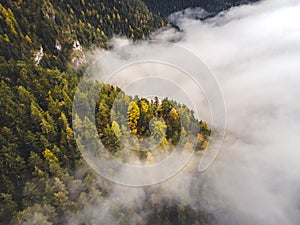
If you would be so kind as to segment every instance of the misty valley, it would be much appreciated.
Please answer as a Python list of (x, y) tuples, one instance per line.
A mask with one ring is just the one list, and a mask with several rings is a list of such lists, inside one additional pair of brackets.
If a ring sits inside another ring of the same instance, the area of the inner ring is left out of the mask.
[(8, 0), (0, 2), (0, 225), (264, 225), (300, 225), (300, 171), (298, 143), (300, 132), (299, 78), (300, 2), (295, 0), (118, 0)]

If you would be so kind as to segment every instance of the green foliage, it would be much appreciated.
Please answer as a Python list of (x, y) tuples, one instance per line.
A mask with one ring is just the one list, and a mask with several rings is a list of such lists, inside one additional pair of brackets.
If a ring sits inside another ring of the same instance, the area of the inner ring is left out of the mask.
[(144, 39), (152, 32), (163, 25), (162, 18), (151, 13), (143, 2), (139, 0), (112, 0), (107, 0), (103, 1), (91, 0), (85, 2), (77, 0), (73, 1), (69, 0), (65, 1), (41, 0), (37, 1), (15, 1), (9, 0), (0, 4), (0, 44), (1, 46), (0, 53), (6, 60), (13, 59), (18, 60), (22, 59), (32, 63), (42, 46), (43, 52), (42, 57), (38, 64), (44, 67), (64, 70), (68, 69), (68, 63), (81, 64), (84, 60), (84, 54), (80, 49), (74, 50), (74, 45), (77, 41), (85, 48), (100, 47), (105, 48), (109, 48), (109, 39), (114, 35), (123, 35), (135, 39)]
[[(79, 62), (84, 56), (81, 48), (86, 49), (96, 47), (109, 48), (109, 39), (114, 35), (124, 35), (135, 40), (148, 38), (150, 33), (168, 24), (161, 17), (151, 12), (141, 0), (105, 0), (100, 2), (95, 0), (58, 1), (46, 0), (21, 0), (15, 1), (9, 0), (0, 2), (0, 166), (0, 224), (66, 224), (66, 217), (72, 213), (76, 214), (89, 205), (100, 205), (109, 194), (110, 186), (105, 182), (97, 182), (95, 176), (85, 164), (77, 148), (72, 126), (81, 126), (88, 132), (92, 124), (90, 118), (78, 114), (72, 122), (72, 101), (75, 90), (79, 82), (78, 77), (81, 71), (72, 74), (69, 64)], [(103, 145), (116, 157), (122, 157), (124, 140), (136, 150), (135, 154), (150, 164), (156, 161), (150, 151), (140, 151), (146, 140), (152, 137), (161, 149), (168, 151), (171, 147), (188, 143), (192, 136), (197, 136), (196, 150), (204, 150), (209, 143), (210, 129), (204, 121), (198, 121), (187, 107), (166, 98), (161, 101), (128, 96), (120, 89), (111, 85), (97, 84), (102, 86), (96, 105), (96, 128)], [(141, 224), (189, 224), (206, 221), (204, 212), (162, 203), (155, 206), (153, 215)], [(116, 205), (116, 217), (126, 224), (135, 212), (128, 208)], [(173, 8), (156, 1), (150, 8), (153, 12), (173, 10)], [(89, 112), (90, 103), (87, 95), (78, 96), (82, 108)], [(34, 63), (35, 57), (42, 47), (43, 51), (39, 63)], [(78, 144), (84, 144), (95, 138), (91, 132), (88, 140), (79, 139)], [(93, 224), (93, 218), (86, 218), (80, 224)], [(88, 83), (84, 88), (91, 91), (96, 91)], [(86, 168), (82, 174), (75, 173), (78, 168)], [(81, 45), (75, 50), (73, 45), (77, 43), (77, 39)], [(151, 210), (148, 199), (145, 205)], [(149, 6), (149, 1), (145, 1)]]
[[(76, 76), (69, 74), (40, 68), (31, 64), (27, 64), (20, 62), (8, 61), (10, 62), (0, 64), (1, 90), (1, 95), (0, 108), (1, 112), (0, 123), (0, 171), (1, 179), (0, 192), (6, 198), (3, 198), (5, 210), (0, 212), (7, 212), (6, 221), (9, 221), (12, 215), (16, 215), (16, 211), (10, 212), (14, 205), (15, 208), (21, 210), (43, 200), (48, 185), (51, 186), (51, 177), (57, 176), (62, 177), (69, 172), (74, 171), (76, 160), (80, 160), (80, 155), (73, 139), (73, 133), (70, 127), (71, 116), (71, 104), (67, 102), (72, 98), (73, 92), (78, 82)], [(61, 124), (59, 121), (58, 115), (61, 115)], [(55, 107), (52, 105), (56, 102)]]
[(217, 224), (216, 220), (209, 214), (204, 211), (206, 210), (201, 209), (196, 210), (191, 207), (187, 205), (180, 204), (175, 201), (163, 200), (160, 204), (154, 205), (152, 209), (152, 213), (150, 214), (146, 225), (156, 224), (165, 225), (174, 225), (172, 224), (181, 225), (188, 225), (186, 224), (195, 225), (199, 224), (215, 225)]
[(17, 205), (15, 201), (13, 199), (11, 194), (1, 193), (0, 194), (0, 221), (4, 222), (2, 223), (6, 223), (10, 222), (10, 221), (12, 217), (16, 211), (17, 209)]
[[(96, 128), (103, 145), (107, 149), (117, 157), (121, 157), (121, 161), (125, 160), (122, 156), (127, 155), (128, 148), (122, 149), (127, 145), (143, 160), (155, 162), (155, 158), (150, 154), (149, 150), (155, 146), (159, 149), (163, 149), (170, 153), (175, 147), (188, 148), (193, 148), (197, 150), (205, 150), (208, 144), (210, 133), (210, 129), (204, 121), (198, 121), (194, 116), (193, 111), (175, 101), (165, 98), (160, 102), (157, 97), (152, 100), (143, 98), (139, 99), (138, 96), (133, 97), (125, 95), (119, 88), (110, 85), (98, 84), (94, 84), (90, 83), (86, 92), (93, 90), (93, 85), (100, 85), (101, 88), (96, 105)], [(89, 102), (88, 97), (82, 94), (82, 102)], [(83, 133), (84, 138), (79, 135), (79, 139), (89, 139), (90, 134), (87, 136)], [(83, 108), (91, 108), (88, 105)], [(193, 143), (194, 138), (197, 142)], [(165, 154), (165, 151), (160, 154)]]
[(16, 224), (27, 225), (35, 224), (46, 225), (52, 225), (55, 220), (53, 219), (57, 216), (55, 212), (55, 208), (49, 205), (45, 205), (35, 204), (33, 206), (29, 207), (22, 211), (18, 213), (18, 216), (16, 220)]
[(257, 0), (162, 0), (158, 1), (154, 0), (143, 0), (143, 1), (153, 13), (160, 15), (163, 17), (167, 17), (169, 15), (174, 12), (183, 10), (187, 8), (191, 8), (198, 7), (202, 8), (210, 12), (215, 14), (221, 11), (237, 5), (254, 2), (259, 1)]

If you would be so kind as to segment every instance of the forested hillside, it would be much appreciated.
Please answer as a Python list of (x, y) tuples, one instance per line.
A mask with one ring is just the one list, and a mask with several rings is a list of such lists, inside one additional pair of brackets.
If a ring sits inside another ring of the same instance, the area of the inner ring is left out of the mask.
[(61, 70), (66, 70), (69, 64), (79, 65), (85, 62), (85, 58), (83, 50), (93, 47), (109, 48), (108, 40), (114, 35), (121, 35), (133, 39), (146, 39), (150, 33), (161, 27), (170, 25), (164, 18), (172, 12), (181, 10), (190, 7), (201, 7), (211, 12), (217, 12), (242, 2), (252, 2), (257, 0), (242, 1), (238, 0), (223, 1), (225, 0), (215, 0), (211, 1), (203, 0), (170, 1), (138, 0), (106, 0), (102, 1), (94, 0), (85, 1), (85, 0), (66, 1), (38, 0), (31, 1), (27, 0), (14, 1), (10, 0), (0, 3), (0, 60), (7, 60), (11, 58), (15, 60), (21, 59), (26, 61), (35, 63), (48, 68), (57, 68)]
[(162, 26), (166, 26), (166, 22), (158, 16), (152, 14), (144, 3), (138, 0), (112, 1), (108, 0), (102, 1), (93, 0), (87, 1), (82, 0), (68, 1), (35, 0), (13, 1), (10, 0), (0, 3), (0, 46), (1, 44), (0, 55), (3, 61), (12, 58), (16, 60), (20, 59), (35, 62), (40, 65), (49, 68), (57, 68), (64, 71), (70, 61), (74, 64), (82, 63), (84, 59), (82, 48), (97, 47), (109, 48), (108, 41), (113, 35), (122, 35), (134, 39), (144, 39), (148, 37), (150, 33)]
[(152, 12), (161, 16), (165, 18), (169, 15), (174, 12), (183, 10), (187, 8), (199, 7), (205, 10), (214, 15), (215, 15), (221, 11), (229, 8), (235, 6), (242, 4), (245, 4), (258, 1), (259, 0), (163, 0), (159, 1), (153, 0), (143, 0), (143, 1), (149, 8)]
[[(1, 224), (8, 224), (14, 216), (13, 223), (24, 224), (48, 224), (64, 224), (66, 216), (70, 213), (75, 212), (96, 193), (106, 195), (107, 189), (101, 186), (95, 189), (89, 185), (94, 180), (92, 172), (88, 172), (81, 178), (76, 177), (75, 170), (85, 164), (76, 145), (71, 123), (72, 109), (72, 101), (75, 89), (78, 83), (78, 79), (75, 75), (54, 70), (44, 69), (35, 65), (27, 65), (22, 62), (10, 62), (0, 65), (1, 83), (0, 121), (1, 125), (0, 134), (1, 151), (0, 160), (0, 172), (1, 176), (0, 197), (1, 203), (0, 218)], [(159, 119), (153, 122), (153, 136), (165, 154), (178, 144), (178, 137), (183, 131), (186, 137), (185, 142), (189, 141), (193, 129), (192, 124), (198, 124), (200, 130), (197, 149), (201, 150), (206, 147), (210, 131), (204, 121), (197, 122), (189, 108), (164, 98), (160, 103), (157, 98), (152, 101), (126, 96), (119, 88), (99, 83), (102, 87), (96, 112), (97, 128), (101, 139), (106, 149), (116, 156), (122, 157), (121, 137), (128, 139), (128, 132), (138, 136), (140, 140), (150, 135), (149, 127), (150, 119), (154, 117)], [(123, 95), (117, 102), (125, 109), (125, 117), (120, 112), (112, 122), (109, 115), (117, 113), (112, 110), (112, 104), (119, 93)], [(142, 160), (155, 162), (150, 151), (139, 152), (139, 148), (135, 146), (135, 151)], [(187, 118), (189, 122), (185, 128), (180, 126), (180, 121), (177, 109), (181, 113), (183, 118)], [(90, 124), (87, 118), (77, 118), (76, 123)], [(80, 189), (74, 189), (74, 185), (81, 185)], [(83, 95), (81, 102), (88, 102)], [(121, 126), (123, 120), (128, 127)], [(32, 211), (38, 212), (32, 217)]]
[[(101, 205), (110, 195), (111, 184), (103, 179), (99, 179), (84, 161), (76, 145), (72, 128), (72, 103), (75, 91), (80, 79), (79, 72), (71, 68), (78, 68), (86, 63), (85, 50), (96, 47), (110, 49), (109, 40), (114, 35), (121, 35), (135, 40), (148, 38), (150, 33), (169, 24), (164, 18), (171, 12), (191, 6), (215, 7), (211, 1), (190, 1), (90, 0), (34, 0), (0, 1), (0, 148), (0, 224), (37, 224), (41, 225), (58, 224), (65, 224), (76, 215), (82, 216), (70, 224), (98, 224), (94, 215), (80, 213), (91, 205)], [(189, 135), (193, 134), (195, 123), (200, 130), (197, 134), (197, 143), (196, 150), (203, 150), (208, 145), (210, 130), (205, 121), (198, 121), (187, 107), (170, 99), (143, 99), (125, 95), (118, 87), (97, 83), (103, 85), (96, 111), (96, 122), (98, 133), (105, 147), (116, 157), (123, 157), (123, 147), (120, 141), (121, 138), (129, 139), (127, 134), (134, 134), (140, 142), (151, 135), (150, 128), (153, 129), (154, 137), (161, 145), (162, 152), (169, 154), (173, 146), (178, 145), (179, 136), (185, 136), (184, 144), (189, 145)], [(143, 209), (152, 212), (147, 219), (136, 223), (140, 225), (157, 224), (163, 225), (176, 224), (215, 224), (215, 220), (203, 210), (196, 210), (184, 205), (162, 199), (155, 203), (151, 198), (147, 198), (143, 207), (134, 212), (129, 206), (112, 205), (114, 217), (119, 219), (121, 224), (130, 224), (130, 219), (140, 214)], [(119, 93), (124, 94), (119, 103), (123, 108), (123, 114), (115, 114), (115, 120), (111, 120), (112, 104)], [(132, 143), (140, 160), (156, 162), (150, 151), (139, 152), (139, 143)], [(181, 127), (179, 113), (188, 121), (187, 127)], [(215, 8), (219, 10), (227, 6), (222, 3)], [(86, 119), (78, 117), (78, 124)], [(125, 122), (129, 127), (121, 127)], [(89, 101), (83, 97), (82, 102)], [(151, 120), (154, 116), (158, 120)], [(79, 169), (84, 172), (77, 173)], [(216, 0), (215, 5), (220, 3)]]

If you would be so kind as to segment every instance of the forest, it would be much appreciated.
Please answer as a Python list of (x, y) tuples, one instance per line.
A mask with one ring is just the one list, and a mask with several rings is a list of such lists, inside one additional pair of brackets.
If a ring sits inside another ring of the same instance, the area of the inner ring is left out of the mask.
[[(64, 218), (69, 213), (77, 210), (95, 194), (108, 195), (108, 190), (101, 186), (92, 191), (90, 185), (97, 175), (88, 170), (83, 177), (79, 178), (75, 175), (76, 168), (87, 167), (76, 146), (72, 129), (72, 99), (79, 80), (76, 75), (42, 68), (35, 65), (29, 65), (19, 61), (15, 62), (10, 61), (0, 65), (1, 81), (1, 131), (0, 135), (1, 145), (1, 190), (1, 208), (0, 221), (4, 224), (8, 224), (13, 218), (13, 223), (20, 224), (64, 224)], [(150, 119), (154, 116), (165, 119), (153, 121), (153, 135), (157, 140), (161, 147), (167, 151), (168, 146), (177, 145), (180, 133), (185, 132), (187, 142), (193, 129), (192, 125), (196, 122), (199, 126), (198, 140), (196, 148), (200, 150), (204, 149), (208, 142), (210, 131), (205, 122), (196, 120), (190, 110), (186, 107), (168, 99), (158, 100), (157, 98), (151, 101), (125, 95), (118, 87), (97, 83), (103, 86), (97, 103), (96, 116), (96, 124), (99, 135), (107, 150), (117, 157), (122, 154), (121, 138), (130, 132), (137, 136), (141, 139), (150, 135), (149, 126)], [(124, 115), (119, 109), (114, 121), (112, 121), (110, 115), (114, 113), (111, 106), (115, 99), (120, 93), (122, 97), (117, 100), (118, 108), (125, 110)], [(143, 160), (153, 160), (150, 151), (139, 152), (137, 146), (135, 153)], [(181, 117), (189, 120), (186, 128), (179, 126)], [(69, 191), (75, 184), (82, 187), (74, 193)], [(119, 127), (123, 120), (128, 126)], [(84, 95), (81, 102), (88, 102)], [(79, 114), (77, 122), (80, 123), (81, 119)], [(32, 217), (32, 211), (38, 212)], [(180, 118), (178, 112), (182, 113)], [(88, 120), (83, 122), (89, 124)]]
[(106, 0), (100, 2), (96, 0), (84, 1), (85, 0), (68, 1), (30, 0), (18, 1), (13, 1), (10, 0), (0, 3), (0, 42), (1, 46), (0, 53), (2, 60), (7, 60), (11, 58), (18, 60), (33, 61), (42, 46), (43, 50), (43, 57), (37, 62), (41, 66), (54, 69), (56, 68), (62, 71), (68, 69), (69, 63), (75, 62), (83, 57), (83, 53), (74, 48), (74, 43), (78, 43), (86, 49), (100, 47), (109, 49), (109, 39), (114, 35), (122, 35), (134, 39), (144, 39), (149, 37), (150, 33), (163, 26), (167, 26), (167, 22), (162, 18), (150, 12), (145, 4), (139, 0), (123, 1), (113, 0), (115, 1)]
[[(98, 176), (84, 161), (77, 146), (72, 128), (72, 107), (75, 90), (82, 77), (82, 72), (87, 65), (84, 54), (85, 50), (96, 48), (110, 49), (110, 39), (115, 35), (125, 36), (134, 40), (148, 39), (151, 33), (162, 27), (172, 26), (165, 18), (171, 12), (189, 7), (206, 5), (208, 9), (211, 4), (204, 1), (169, 1), (165, 5), (164, 1), (116, 0), (77, 0), (73, 1), (67, 0), (56, 1), (46, 0), (7, 0), (0, 3), (0, 160), (0, 224), (37, 224), (41, 225), (60, 224), (67, 224), (72, 215), (80, 214), (80, 210), (90, 205), (97, 205), (109, 197), (112, 184)], [(204, 150), (209, 143), (210, 129), (204, 121), (198, 121), (188, 107), (166, 97), (162, 99), (148, 99), (127, 95), (119, 88), (108, 84), (96, 83), (102, 87), (96, 109), (96, 123), (98, 134), (104, 146), (115, 157), (122, 158), (124, 151), (121, 139), (128, 139), (130, 133), (137, 137), (138, 142), (130, 144), (136, 148), (135, 154), (143, 161), (154, 163), (157, 159), (148, 151), (139, 151), (139, 146), (145, 138), (152, 136), (159, 145), (163, 154), (170, 154), (173, 146), (181, 145), (189, 146), (190, 136), (194, 135), (198, 139), (193, 147), (198, 151)], [(215, 219), (204, 210), (196, 210), (190, 207), (162, 199), (155, 205), (150, 198), (145, 200), (144, 206), (135, 212), (129, 207), (117, 204), (113, 207), (115, 217), (120, 219), (119, 224), (130, 224), (130, 218), (134, 215), (138, 215), (143, 208), (153, 211), (147, 220), (140, 221), (136, 224), (159, 224), (163, 225), (176, 224), (216, 224)], [(92, 216), (83, 215), (75, 224), (97, 224)], [(86, 119), (78, 116), (76, 122), (81, 123)], [(118, 111), (114, 111), (113, 102), (118, 105)], [(224, 9), (223, 0), (217, 10)], [(83, 103), (88, 101), (85, 96), (81, 96)], [(185, 126), (181, 126), (181, 120), (185, 120)], [(78, 169), (85, 171), (78, 175)], [(186, 137), (183, 141), (178, 138), (182, 136)]]
[(151, 0), (143, 0), (144, 3), (148, 6), (151, 11), (165, 18), (171, 14), (172, 13), (183, 10), (187, 8), (192, 8), (199, 7), (205, 10), (209, 13), (213, 15), (215, 15), (220, 12), (222, 11), (241, 4), (249, 3), (259, 1), (257, 0), (163, 0), (159, 1)]

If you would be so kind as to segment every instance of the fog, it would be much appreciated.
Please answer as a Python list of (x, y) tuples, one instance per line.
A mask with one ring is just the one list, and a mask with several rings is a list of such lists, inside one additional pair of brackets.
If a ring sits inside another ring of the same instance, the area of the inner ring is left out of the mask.
[[(298, 101), (300, 94), (300, 79), (299, 75), (300, 67), (300, 2), (291, 0), (262, 1), (258, 4), (236, 7), (216, 17), (206, 21), (194, 20), (187, 16), (192, 10), (173, 15), (171, 19), (177, 22), (183, 31), (180, 35), (181, 39), (178, 44), (197, 54), (212, 71), (218, 80), (224, 95), (227, 112), (227, 133), (219, 157), (203, 175), (206, 179), (203, 188), (203, 197), (207, 202), (206, 207), (217, 216), (220, 224), (299, 224), (300, 218), (299, 206), (300, 176), (300, 154), (298, 148), (298, 142), (300, 135), (300, 123), (299, 119), (300, 105)], [(173, 30), (156, 35), (157, 38), (169, 39), (177, 33)]]
[[(202, 173), (197, 172), (197, 167), (187, 168), (167, 182), (157, 187), (160, 191), (158, 198), (172, 198), (196, 208), (200, 207), (198, 202), (216, 217), (220, 224), (240, 224), (245, 225), (256, 224), (260, 225), (271, 224), (299, 224), (300, 218), (300, 178), (300, 154), (297, 141), (300, 136), (300, 104), (298, 100), (300, 96), (300, 78), (298, 74), (300, 70), (300, 2), (295, 0), (269, 0), (255, 4), (236, 7), (224, 12), (213, 18), (204, 21), (192, 19), (206, 14), (200, 9), (190, 10), (173, 14), (169, 19), (178, 24), (182, 31), (172, 29), (160, 31), (153, 35), (153, 39), (172, 41), (176, 40), (176, 44), (194, 53), (211, 70), (220, 86), (224, 96), (226, 108), (227, 128), (225, 138), (219, 155), (210, 167)], [(93, 210), (108, 211), (110, 203), (116, 202), (134, 207), (137, 202), (143, 203), (146, 193), (143, 189), (116, 186), (113, 189), (111, 196), (104, 205), (103, 209), (92, 206)], [(118, 47), (129, 41), (119, 39), (112, 42)], [(201, 190), (195, 197), (190, 187), (196, 185)], [(198, 173), (196, 182), (192, 177), (192, 173)], [(155, 50), (160, 51), (161, 47), (151, 47)], [(182, 87), (189, 86), (181, 81)], [(143, 51), (135, 53), (143, 56)], [(110, 225), (119, 223), (110, 221)], [(119, 80), (122, 87), (124, 80)], [(146, 212), (140, 217), (147, 217)]]

